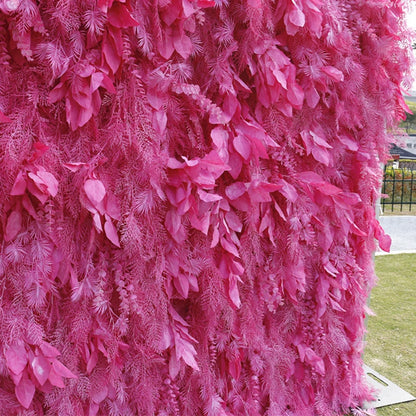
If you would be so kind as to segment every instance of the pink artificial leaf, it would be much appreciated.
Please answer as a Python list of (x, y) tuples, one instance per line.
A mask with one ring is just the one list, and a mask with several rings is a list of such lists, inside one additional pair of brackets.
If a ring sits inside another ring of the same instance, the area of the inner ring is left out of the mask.
[(390, 252), (391, 245), (392, 241), (391, 237), (383, 232), (381, 232), (378, 237), (378, 239), (379, 245), (382, 250), (386, 252)]
[[(97, 2), (97, 6), (105, 13), (109, 12), (108, 11), (108, 8), (112, 7), (113, 3), (118, 0), (98, 0)], [(124, 1), (126, 0), (121, 0), (122, 3), (126, 2)]]
[(105, 188), (103, 184), (100, 180), (96, 179), (87, 179), (85, 182), (83, 187), (86, 194), (91, 203), (95, 205), (95, 206), (99, 204), (104, 198), (106, 194), (106, 192)]
[(158, 47), (158, 51), (161, 56), (166, 60), (170, 59), (174, 51), (173, 41), (172, 36), (172, 29), (169, 27), (164, 30), (165, 33), (162, 33), (161, 39), (159, 40)]
[(15, 385), (19, 384), (21, 379), (22, 379), (23, 375), (23, 374), (27, 374), (23, 372), (16, 374), (15, 374), (12, 372), (10, 372), (10, 377)]
[(31, 367), (33, 371), (33, 373), (39, 383), (43, 386), (48, 379), (51, 367), (51, 363), (43, 356), (42, 355), (35, 357), (31, 362)]
[(237, 257), (239, 257), (239, 254), (237, 248), (234, 243), (231, 242), (226, 239), (227, 238), (221, 237), (220, 240), (221, 245), (224, 249), (225, 250), (231, 254), (232, 254)]
[(162, 335), (160, 343), (160, 348), (163, 350), (165, 350), (170, 347), (174, 345), (174, 342), (171, 328), (167, 325), (164, 325)]
[(199, 367), (195, 359), (196, 351), (192, 344), (180, 338), (179, 337), (176, 341), (176, 354), (177, 358), (182, 358), (185, 362), (185, 363), (191, 367), (196, 370), (199, 370)]
[(70, 370), (59, 361), (56, 358), (52, 363), (52, 367), (56, 373), (57, 374), (63, 377), (68, 378), (76, 379), (78, 377), (77, 376), (73, 374)]
[(361, 230), (354, 222), (350, 222), (351, 226), (351, 232), (356, 235), (362, 237), (367, 237), (368, 235), (368, 234)]
[(171, 276), (167, 276), (167, 278), (165, 281), (165, 289), (169, 299), (171, 299), (173, 296), (173, 279)]
[[(314, 400), (315, 395), (314, 392), (313, 387), (310, 385), (302, 385), (299, 390), (299, 395), (302, 400), (304, 405), (309, 407)], [(303, 374), (303, 379), (304, 377), (304, 372)]]
[(236, 93), (228, 92), (225, 96), (222, 106), (222, 110), (224, 114), (226, 122), (227, 123), (229, 123), (234, 116), (234, 115), (239, 113), (241, 109), (241, 107), (240, 103), (235, 94)]
[(333, 80), (337, 82), (343, 81), (344, 79), (344, 75), (341, 71), (336, 68), (332, 66), (323, 66), (321, 69), (325, 74)]
[(104, 73), (100, 72), (94, 72), (91, 76), (90, 87), (90, 91), (91, 93), (95, 91), (100, 87), (104, 77)]
[(117, 46), (118, 42), (116, 38), (122, 35), (118, 33), (121, 29), (114, 29), (114, 31), (108, 31), (104, 33), (102, 44), (102, 53), (104, 57), (106, 62), (113, 73), (116, 73), (120, 66), (121, 62), (122, 51), (118, 51), (118, 47)]
[(121, 214), (117, 199), (116, 198), (112, 193), (107, 193), (106, 196), (107, 196), (105, 200), (104, 201), (104, 206), (106, 214), (107, 214), (112, 218), (116, 220), (120, 221), (121, 217)]
[(227, 147), (229, 134), (228, 133), (223, 127), (215, 127), (211, 132), (211, 137), (213, 142), (217, 148), (220, 148)]
[(62, 166), (68, 169), (72, 172), (76, 172), (82, 168), (82, 167), (86, 165), (85, 163), (79, 162), (71, 162), (69, 163), (63, 163)]
[(96, 229), (100, 234), (103, 230), (101, 221), (101, 217), (97, 211), (93, 212), (93, 222)]
[(181, 296), (186, 299), (188, 297), (189, 289), (189, 282), (186, 276), (182, 274), (178, 274), (180, 275), (174, 277), (173, 282), (176, 289)]
[(189, 286), (192, 291), (197, 292), (199, 291), (199, 287), (197, 277), (194, 275), (188, 275)]
[(309, 107), (314, 108), (316, 107), (320, 99), (320, 97), (315, 87), (311, 86), (309, 88), (305, 89), (305, 95), (306, 101)]
[(103, 383), (98, 384), (100, 385), (96, 385), (92, 388), (90, 393), (92, 401), (97, 404), (101, 403), (102, 402), (107, 398), (108, 394), (108, 386)]
[(170, 314), (174, 321), (178, 322), (179, 323), (185, 327), (189, 327), (189, 325), (179, 314), (174, 308), (174, 307), (170, 305), (168, 308)]
[(339, 138), (340, 142), (349, 150), (355, 152), (359, 149), (358, 143), (351, 138), (346, 135), (340, 135)]
[(97, 364), (98, 360), (98, 354), (96, 349), (94, 347), (94, 349), (91, 353), (88, 359), (87, 364), (86, 371), (87, 369), (87, 374), (91, 374), (91, 373)]
[(199, 188), (197, 192), (201, 200), (205, 202), (215, 202), (220, 200), (223, 198), (219, 195), (215, 194), (206, 192)]
[(290, 87), (287, 92), (287, 97), (290, 103), (297, 109), (301, 109), (305, 96), (305, 94), (303, 90), (300, 85), (295, 82), (294, 82), (290, 84)]
[(235, 182), (227, 187), (225, 190), (226, 195), (230, 200), (234, 200), (238, 198), (244, 194), (247, 190), (247, 185), (241, 182)]
[(21, 345), (14, 345), (6, 350), (4, 354), (6, 359), (6, 364), (10, 371), (17, 375), (18, 374), (22, 373), (26, 366), (28, 361), (28, 356), (25, 348)]
[(186, 194), (185, 198), (180, 201), (177, 206), (177, 209), (178, 215), (182, 216), (189, 211), (191, 207), (195, 204), (195, 198), (192, 194), (191, 196), (190, 192)]
[(219, 241), (219, 233), (218, 226), (215, 226), (213, 230), (212, 241), (210, 247), (212, 248), (216, 247)]
[(210, 211), (206, 212), (206, 213), (199, 217), (196, 215), (192, 215), (190, 216), (190, 220), (192, 227), (200, 231), (206, 235), (208, 235), (208, 230), (209, 232), (211, 214)]
[(305, 361), (305, 351), (306, 349), (304, 345), (300, 343), (298, 345), (297, 343), (297, 348), (299, 355), (300, 360), (303, 362)]
[(167, 115), (165, 110), (161, 109), (162, 110), (155, 111), (153, 115), (153, 126), (157, 134), (161, 136), (163, 136), (166, 129), (167, 123)]
[(58, 182), (53, 174), (42, 170), (38, 170), (36, 174), (29, 172), (28, 175), (37, 185), (42, 192), (46, 192), (54, 197), (57, 195), (58, 189)]
[(323, 178), (318, 174), (312, 171), (303, 171), (305, 172), (301, 172), (296, 175), (300, 180), (306, 183), (312, 184), (316, 184), (323, 183), (325, 182)]
[(230, 269), (235, 275), (240, 276), (244, 273), (245, 269), (244, 268), (238, 261), (234, 260), (230, 262)]
[(197, 166), (200, 162), (200, 160), (198, 159), (189, 159), (185, 156), (182, 156), (182, 158), (187, 166), (192, 167)]
[(98, 406), (100, 405), (93, 402), (89, 402), (91, 403), (89, 405), (88, 416), (96, 416), (98, 414), (100, 406)]
[(325, 366), (323, 361), (322, 358), (317, 355), (312, 349), (308, 347), (305, 351), (305, 361), (313, 367), (320, 375), (324, 376), (325, 374)]
[(187, 18), (194, 14), (196, 10), (192, 0), (182, 0), (182, 13), (183, 17)]
[(40, 345), (40, 348), (44, 356), (48, 358), (55, 358), (61, 354), (58, 349), (57, 349), (50, 344), (44, 341), (42, 341)]
[(164, 23), (168, 26), (172, 26), (172, 25), (175, 21), (181, 17), (181, 8), (179, 7), (171, 7), (167, 6), (162, 8), (161, 13), (161, 17)]
[(171, 255), (167, 258), (166, 263), (166, 268), (170, 274), (174, 275), (175, 277), (179, 272), (179, 266), (180, 266), (178, 257), (174, 255)]
[(316, 188), (325, 195), (332, 196), (339, 194), (343, 191), (342, 190), (336, 186), (331, 184), (328, 182), (321, 182), (323, 183), (316, 184)]
[(234, 200), (230, 201), (232, 206), (238, 210), (245, 212), (249, 212), (252, 208), (251, 200), (250, 199), (248, 195), (249, 194), (245, 194), (240, 197)]
[(331, 158), (330, 154), (327, 149), (317, 146), (312, 148), (312, 154), (315, 160), (319, 162), (320, 162), (326, 166), (330, 166)]
[(232, 230), (237, 232), (241, 232), (243, 224), (237, 214), (233, 211), (230, 211), (225, 214), (225, 218), (228, 225)]
[(317, 301), (318, 305), (317, 309), (318, 317), (322, 317), (326, 310), (326, 308), (327, 294), (330, 287), (330, 285), (328, 281), (324, 278), (320, 278), (318, 281), (317, 290)]
[(240, 174), (243, 165), (243, 161), (239, 154), (233, 152), (229, 155), (228, 164), (231, 168), (229, 172), (233, 179), (236, 180)]
[(60, 100), (64, 98), (68, 89), (65, 84), (66, 83), (61, 82), (49, 93), (48, 102), (51, 104), (55, 103)]
[(23, 171), (19, 171), (19, 172), (16, 178), (11, 191), (10, 195), (16, 196), (14, 195), (22, 195), (25, 193), (26, 187), (26, 180), (23, 175)]
[(253, 202), (270, 202), (271, 198), (270, 193), (280, 190), (281, 186), (277, 184), (274, 184), (266, 182), (258, 182), (256, 181), (251, 183), (248, 191), (250, 196), (250, 200)]
[(109, 92), (113, 94), (117, 93), (113, 83), (111, 79), (107, 74), (103, 73), (102, 72), (103, 76), (101, 86), (103, 87)]
[(181, 224), (181, 218), (178, 214), (176, 210), (172, 209), (167, 212), (165, 220), (165, 226), (166, 228), (172, 236), (173, 237), (179, 231)]
[(297, 299), (297, 293), (298, 287), (296, 279), (291, 276), (285, 279), (283, 284), (285, 289), (291, 300), (294, 304), (297, 304), (298, 300)]
[(237, 282), (237, 277), (233, 274), (231, 274), (228, 279), (228, 294), (231, 301), (236, 308), (240, 308), (241, 307), (241, 303)]
[(91, 107), (92, 93), (90, 84), (88, 83), (86, 79), (81, 79), (77, 77), (71, 87), (71, 95), (66, 98), (71, 100), (74, 106), (80, 107), (80, 109), (85, 110), (89, 109)]
[(239, 134), (234, 138), (233, 143), (234, 149), (244, 158), (242, 159), (248, 160), (250, 156), (251, 152), (251, 146), (250, 141), (241, 134)]
[(82, 125), (79, 122), (81, 108), (75, 103), (72, 103), (71, 99), (70, 97), (66, 97), (65, 104), (66, 102), (66, 115), (67, 121), (70, 126), (72, 131), (74, 131), (79, 127)]
[(35, 209), (29, 197), (25, 194), (22, 198), (22, 205), (31, 216), (35, 219), (39, 218), (38, 217)]
[(132, 16), (126, 5), (116, 1), (108, 11), (107, 15), (109, 23), (113, 26), (119, 28), (124, 28), (137, 26), (140, 24)]
[(34, 396), (35, 392), (35, 386), (33, 382), (25, 374), (21, 379), (19, 383), (15, 387), (15, 393), (17, 398), (19, 402), (24, 408), (28, 409), (30, 406)]
[(7, 220), (7, 221), (4, 233), (4, 240), (7, 242), (11, 241), (17, 236), (20, 231), (22, 227), (22, 215), (20, 211), (21, 210), (15, 210), (10, 213), (10, 214)]
[(229, 202), (228, 203), (227, 199), (222, 199), (219, 203), (218, 207), (222, 210), (226, 212), (228, 212), (231, 208)]
[(324, 268), (327, 273), (334, 277), (338, 277), (337, 276), (339, 272), (333, 265), (330, 261), (328, 261), (324, 264)]
[(347, 311), (343, 308), (341, 306), (337, 301), (330, 296), (329, 299), (330, 302), (333, 309), (340, 312), (345, 312)]
[(57, 373), (52, 366), (49, 373), (48, 379), (51, 384), (52, 385), (61, 388), (65, 388), (65, 385), (62, 376)]
[(278, 182), (281, 187), (277, 190), (290, 201), (295, 203), (298, 197), (298, 194), (294, 186), (282, 179)]
[(318, 146), (329, 149), (332, 149), (332, 146), (328, 144), (326, 140), (325, 140), (317, 134), (312, 131), (310, 131), (310, 134), (313, 139), (313, 140)]
[(216, 149), (210, 152), (205, 156), (201, 159), (200, 163), (202, 168), (206, 169), (215, 179), (219, 178), (225, 171), (229, 171), (230, 167), (224, 163), (224, 161), (219, 155)]
[(305, 25), (305, 17), (304, 13), (298, 7), (295, 2), (294, 4), (290, 9), (289, 14), (288, 12), (287, 17), (291, 23), (293, 23), (295, 26), (302, 27)]
[(150, 105), (156, 110), (161, 110), (163, 106), (167, 100), (167, 95), (161, 91), (156, 89), (151, 89), (149, 88), (147, 92), (147, 98)]
[(119, 248), (120, 248), (120, 243), (116, 228), (113, 223), (110, 217), (106, 214), (105, 216), (106, 220), (104, 224), (104, 230), (107, 237), (113, 244)]
[(182, 58), (186, 59), (190, 56), (193, 51), (193, 45), (191, 40), (182, 30), (181, 32), (179, 28), (174, 29), (173, 43), (174, 47), (176, 51), (177, 51)]
[(263, 233), (267, 228), (271, 226), (271, 218), (270, 213), (268, 210), (265, 215), (262, 218), (259, 228), (259, 233)]
[(362, 201), (359, 195), (355, 193), (349, 192), (343, 192), (341, 193), (333, 196), (333, 199), (336, 204), (344, 209), (348, 209), (352, 206), (356, 205)]
[(172, 352), (171, 352), (170, 356), (169, 365), (169, 374), (172, 379), (176, 378), (177, 374), (178, 375), (180, 368), (180, 364), (178, 359), (177, 358), (177, 354)]
[(269, 159), (269, 156), (263, 143), (263, 141), (257, 138), (253, 137), (250, 138), (252, 152), (255, 158), (258, 159), (258, 158)]
[(273, 205), (276, 211), (283, 220), (286, 221), (286, 216), (283, 212), (280, 206), (279, 206), (275, 201)]

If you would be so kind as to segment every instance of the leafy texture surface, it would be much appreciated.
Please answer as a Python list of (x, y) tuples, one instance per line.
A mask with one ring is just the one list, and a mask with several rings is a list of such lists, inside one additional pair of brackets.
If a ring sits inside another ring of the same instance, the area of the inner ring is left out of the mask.
[(409, 66), (409, 35), (403, 21), (403, 0), (318, 0), (0, 0), (0, 8), (0, 372), (0, 415), (43, 416), (134, 416), (291, 416), (342, 415), (371, 397), (361, 371), (366, 298), (375, 280), (371, 256), (377, 240), (387, 250), (390, 242), (373, 215), (381, 177), (379, 163), (385, 159), (391, 138), (388, 134), (404, 116), (405, 105), (401, 93)]

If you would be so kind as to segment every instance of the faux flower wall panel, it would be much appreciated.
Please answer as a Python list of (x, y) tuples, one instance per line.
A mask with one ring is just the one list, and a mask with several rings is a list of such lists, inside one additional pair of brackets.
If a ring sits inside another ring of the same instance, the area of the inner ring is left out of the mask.
[(372, 396), (363, 380), (362, 359), (366, 299), (375, 281), (372, 258), (376, 243), (388, 251), (389, 242), (373, 213), (382, 175), (379, 163), (387, 158), (390, 135), (406, 109), (400, 88), (409, 84), (410, 36), (403, 22), (405, 2), (396, 0), (93, 0), (0, 0), (0, 14), (0, 415), (39, 416), (180, 416), (288, 416), (343, 415)]

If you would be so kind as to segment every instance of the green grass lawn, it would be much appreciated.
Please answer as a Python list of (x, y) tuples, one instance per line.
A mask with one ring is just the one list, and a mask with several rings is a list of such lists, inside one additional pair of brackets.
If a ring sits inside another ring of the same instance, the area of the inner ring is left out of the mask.
[[(368, 333), (366, 339), (366, 348), (364, 358), (365, 363), (405, 390), (416, 396), (416, 254), (401, 254), (395, 255), (377, 256), (375, 260), (377, 274), (380, 281), (371, 293), (370, 307), (378, 316), (368, 318)], [(378, 409), (378, 416), (416, 416), (416, 401), (389, 406)]]

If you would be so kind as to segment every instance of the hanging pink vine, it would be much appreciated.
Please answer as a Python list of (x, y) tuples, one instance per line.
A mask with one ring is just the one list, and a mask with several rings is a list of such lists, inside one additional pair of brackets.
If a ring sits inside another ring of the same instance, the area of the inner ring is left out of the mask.
[(406, 111), (401, 88), (409, 84), (410, 36), (403, 22), (405, 0), (313, 0), (61, 0), (0, 0), (0, 393), (0, 415), (39, 416), (116, 416), (287, 416), (344, 415), (372, 397), (364, 382), (361, 359), (367, 296), (375, 280), (372, 259), (376, 238), (386, 251), (390, 242), (374, 216), (374, 204), (378, 197), (382, 173), (379, 164), (386, 159), (391, 133)]

